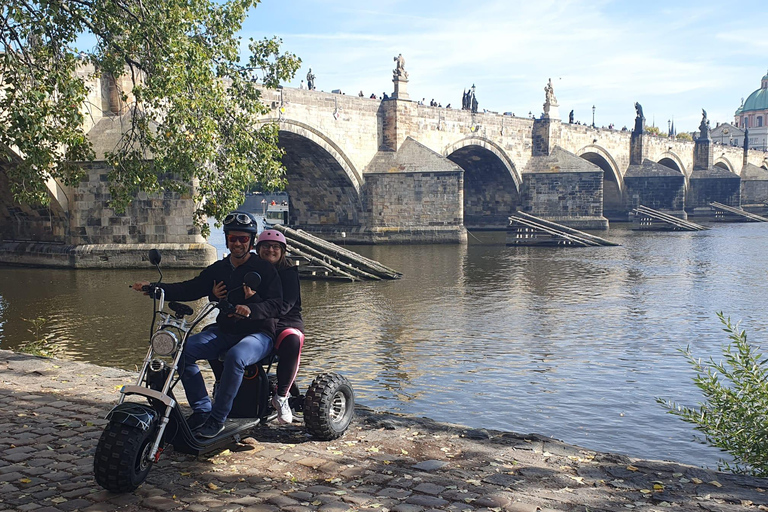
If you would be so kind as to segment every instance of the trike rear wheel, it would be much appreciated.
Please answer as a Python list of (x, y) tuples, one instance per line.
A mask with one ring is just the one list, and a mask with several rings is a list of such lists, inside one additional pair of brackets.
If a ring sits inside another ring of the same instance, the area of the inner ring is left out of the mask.
[(309, 387), (304, 400), (304, 422), (311, 435), (319, 440), (331, 440), (340, 437), (347, 429), (353, 417), (355, 400), (352, 386), (346, 378), (336, 373), (327, 373), (317, 376)]

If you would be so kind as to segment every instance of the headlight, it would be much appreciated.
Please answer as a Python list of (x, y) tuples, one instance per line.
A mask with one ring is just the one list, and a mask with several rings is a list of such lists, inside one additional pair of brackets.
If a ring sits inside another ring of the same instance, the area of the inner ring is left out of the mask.
[(165, 364), (162, 360), (158, 359), (152, 359), (154, 360), (150, 361), (149, 367), (150, 371), (154, 372), (158, 372), (162, 371), (165, 366)]
[(151, 345), (155, 354), (163, 356), (167, 356), (172, 354), (175, 352), (178, 345), (178, 340), (175, 334), (171, 332), (163, 330), (159, 330), (151, 337)]

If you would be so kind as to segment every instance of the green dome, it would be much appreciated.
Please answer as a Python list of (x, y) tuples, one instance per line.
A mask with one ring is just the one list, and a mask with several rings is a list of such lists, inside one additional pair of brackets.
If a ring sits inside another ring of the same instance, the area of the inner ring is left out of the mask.
[[(753, 92), (747, 99), (741, 109), (742, 112), (768, 110), (768, 89), (762, 88)], [(768, 80), (768, 78), (764, 78), (764, 80)]]

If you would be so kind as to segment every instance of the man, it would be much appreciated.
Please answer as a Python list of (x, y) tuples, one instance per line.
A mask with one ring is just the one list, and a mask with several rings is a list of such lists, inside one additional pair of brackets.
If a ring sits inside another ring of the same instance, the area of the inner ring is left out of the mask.
[[(280, 279), (274, 266), (251, 252), (257, 232), (256, 220), (249, 213), (234, 211), (224, 219), (224, 232), (229, 255), (206, 268), (195, 278), (180, 283), (160, 284), (168, 300), (189, 301), (209, 296), (210, 300), (226, 300), (236, 307), (235, 314), (219, 312), (215, 326), (189, 338), (182, 353), (180, 377), (193, 412), (187, 423), (201, 438), (212, 438), (219, 434), (222, 430), (242, 381), (245, 367), (264, 358), (272, 351), (276, 319), (282, 306), (282, 289)], [(203, 359), (215, 359), (226, 350), (224, 369), (212, 404), (196, 361)], [(261, 283), (248, 300), (244, 288), (244, 276), (250, 272), (257, 272), (261, 277)], [(149, 282), (136, 282), (132, 287), (139, 292)]]

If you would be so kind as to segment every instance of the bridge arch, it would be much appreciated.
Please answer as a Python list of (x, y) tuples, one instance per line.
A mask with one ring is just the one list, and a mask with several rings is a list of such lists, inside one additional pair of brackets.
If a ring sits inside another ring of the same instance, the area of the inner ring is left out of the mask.
[(361, 193), (363, 178), (347, 156), (335, 142), (314, 127), (294, 120), (266, 119), (263, 123), (275, 122), (278, 126), (278, 144), (285, 152), (282, 160), (286, 170), (287, 191), (289, 196), (290, 212), (289, 223), (310, 231), (322, 231), (330, 227), (334, 229), (360, 227), (363, 222), (363, 213)]
[(463, 148), (470, 146), (478, 146), (486, 150), (496, 156), (501, 164), (503, 164), (506, 169), (513, 180), (516, 190), (519, 191), (522, 179), (514, 164), (503, 149), (497, 144), (485, 138), (474, 136), (470, 136), (453, 143), (446, 147), (443, 151), (443, 156), (450, 158), (455, 153)]
[(514, 165), (502, 148), (493, 142), (483, 138), (471, 136), (452, 143), (443, 150), (444, 156), (464, 169), (464, 191), (463, 195), (464, 225), (471, 229), (497, 229), (506, 228), (509, 216), (520, 203), (519, 192), (522, 179)]
[(578, 156), (601, 168), (604, 172), (603, 185), (603, 207), (604, 215), (611, 217), (624, 217), (624, 203), (623, 198), (624, 184), (623, 177), (615, 160), (611, 154), (604, 148), (596, 144), (592, 144), (584, 147), (576, 153)]
[(734, 168), (734, 167), (730, 161), (725, 157), (721, 157), (716, 160), (715, 159), (714, 166), (717, 167), (727, 170), (732, 173), (735, 173)]
[(362, 176), (349, 158), (339, 146), (323, 133), (311, 126), (295, 120), (271, 118), (263, 120), (260, 124), (277, 123), (279, 128), (279, 132), (291, 133), (309, 140), (324, 150), (335, 159), (339, 166), (347, 176), (357, 192), (359, 194), (364, 181)]
[(677, 170), (687, 178), (688, 174), (685, 168), (685, 166), (681, 158), (675, 153), (669, 151), (662, 154), (659, 159), (658, 163), (667, 167)]

